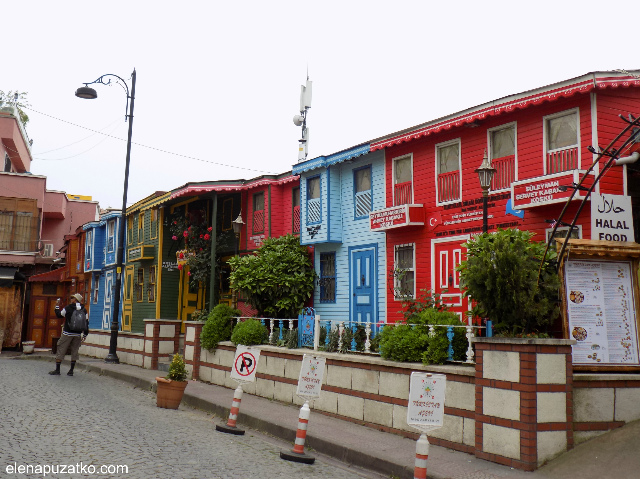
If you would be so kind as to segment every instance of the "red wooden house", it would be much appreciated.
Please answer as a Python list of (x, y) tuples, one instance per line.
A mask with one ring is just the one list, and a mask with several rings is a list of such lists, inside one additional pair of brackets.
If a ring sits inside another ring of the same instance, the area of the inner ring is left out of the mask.
[[(465, 257), (465, 248), (461, 245), (473, 235), (482, 231), (482, 192), (476, 171), (486, 151), (496, 171), (488, 199), (489, 231), (510, 227), (533, 231), (537, 240), (548, 240), (551, 230), (550, 222), (557, 218), (572, 190), (564, 191), (558, 186), (570, 186), (597, 158), (587, 147), (606, 146), (627, 125), (618, 116), (640, 115), (640, 73), (598, 72), (500, 99), (371, 141), (371, 151), (384, 149), (386, 160), (386, 209), (371, 216), (388, 213), (391, 220), (376, 227), (387, 231), (387, 270), (391, 282), (395, 271), (403, 271), (402, 275), (395, 275), (396, 287), (415, 296), (424, 288), (440, 294), (453, 309), (461, 314), (469, 309), (469, 300), (463, 299), (459, 286), (459, 274), (455, 269)], [(637, 164), (612, 167), (596, 186), (594, 193), (632, 196), (636, 223), (640, 206), (640, 176)], [(579, 216), (573, 236), (589, 239), (591, 235), (590, 207)], [(388, 322), (401, 319), (399, 299), (390, 294), (387, 299)], [(571, 221), (584, 194), (579, 191), (564, 220)], [(567, 228), (560, 227), (557, 233), (567, 235)], [(596, 175), (603, 162), (594, 168)]]

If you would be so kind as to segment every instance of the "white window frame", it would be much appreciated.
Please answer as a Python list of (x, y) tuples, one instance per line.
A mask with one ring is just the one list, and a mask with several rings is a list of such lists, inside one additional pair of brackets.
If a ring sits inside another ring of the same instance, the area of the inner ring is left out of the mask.
[(543, 169), (545, 175), (550, 174), (547, 170), (547, 158), (549, 153), (557, 151), (561, 151), (569, 149), (574, 147), (568, 147), (552, 150), (548, 150), (548, 130), (547, 126), (548, 120), (568, 115), (574, 113), (576, 114), (576, 121), (577, 133), (576, 137), (577, 141), (577, 157), (578, 155), (577, 169), (581, 169), (581, 141), (580, 118), (580, 109), (578, 107), (543, 116)]
[[(461, 161), (461, 138), (457, 138), (449, 141), (439, 143), (435, 145), (435, 175), (436, 205), (438, 206), (457, 203), (462, 200), (462, 193), (463, 189)], [(438, 201), (439, 196), (438, 179), (439, 173), (439, 160), (438, 153), (440, 148), (443, 148), (454, 144), (458, 144), (458, 170), (460, 174), (460, 179), (459, 198), (454, 200), (443, 202)]]
[(85, 238), (85, 259), (89, 259), (89, 260), (93, 261), (93, 255), (92, 257), (93, 249), (93, 231), (94, 230), (90, 229), (86, 231)]
[(93, 304), (97, 304), (98, 302), (99, 292), (99, 288), (100, 276), (98, 275), (93, 275), (93, 283), (94, 281), (93, 288), (93, 295), (92, 293), (93, 299)]
[[(487, 130), (487, 144), (488, 158), (493, 162), (492, 151), (492, 132), (499, 131), (508, 128), (513, 127), (514, 131), (514, 182), (518, 180), (518, 139), (517, 122), (512, 122), (494, 127)], [(502, 189), (496, 190), (490, 190), (495, 192), (504, 191), (510, 191), (511, 187), (510, 185), (507, 187)]]
[[(397, 253), (399, 248), (407, 247), (411, 247), (413, 252), (413, 259), (412, 257), (413, 264), (412, 268), (403, 268), (403, 271), (413, 271), (413, 290), (411, 294), (411, 298), (415, 298), (416, 296), (416, 243), (406, 243), (404, 244), (400, 244), (394, 245), (394, 271), (398, 271), (398, 258)], [(400, 288), (399, 281), (397, 277), (394, 277), (394, 300), (401, 300), (405, 298), (396, 297), (396, 293)]]
[(392, 159), (392, 187), (393, 195), (392, 199), (393, 201), (393, 205), (395, 205), (395, 193), (396, 177), (395, 172), (396, 170), (395, 165), (396, 161), (402, 160), (408, 158), (409, 158), (410, 162), (411, 180), (411, 198), (409, 204), (414, 204), (414, 188), (413, 165), (413, 152), (408, 154), (403, 155), (393, 158)]
[[(112, 219), (107, 221), (107, 252), (112, 252), (116, 250), (117, 249), (116, 240), (116, 236), (115, 232), (116, 228), (116, 219)], [(112, 242), (113, 247), (111, 250), (109, 247), (109, 240), (112, 236), (113, 237), (113, 241)], [(113, 232), (109, 232), (111, 225), (113, 225)]]

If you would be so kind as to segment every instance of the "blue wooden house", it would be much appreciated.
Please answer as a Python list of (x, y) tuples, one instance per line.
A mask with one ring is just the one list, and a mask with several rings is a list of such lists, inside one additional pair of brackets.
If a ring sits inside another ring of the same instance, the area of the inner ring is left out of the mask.
[(116, 255), (118, 244), (118, 235), (121, 219), (121, 210), (110, 210), (100, 216), (99, 221), (86, 223), (83, 227), (85, 231), (85, 250), (84, 269), (85, 273), (91, 273), (91, 294), (89, 314), (89, 328), (96, 330), (106, 330), (110, 329), (115, 281)]
[(358, 324), (371, 323), (373, 332), (377, 331), (377, 324), (386, 322), (385, 305), (386, 298), (385, 243), (385, 233), (370, 230), (369, 212), (384, 208), (385, 202), (385, 161), (384, 152), (370, 153), (368, 143), (332, 155), (315, 158), (293, 166), (293, 175), (300, 175), (300, 241), (302, 245), (314, 246), (314, 262), (319, 284), (314, 293), (314, 307), (321, 320), (343, 321), (352, 327)]

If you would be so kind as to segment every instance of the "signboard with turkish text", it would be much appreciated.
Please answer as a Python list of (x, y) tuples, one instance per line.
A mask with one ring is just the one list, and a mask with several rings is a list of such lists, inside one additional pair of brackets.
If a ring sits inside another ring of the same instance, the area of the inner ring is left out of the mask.
[(236, 353), (230, 375), (231, 379), (243, 382), (254, 382), (256, 373), (257, 366), (260, 355), (260, 351), (259, 349), (247, 347), (242, 345), (237, 345)]
[(369, 213), (370, 223), (370, 230), (377, 231), (386, 230), (399, 227), (415, 225), (424, 225), (424, 210), (423, 205), (414, 205), (404, 204)]
[(442, 427), (443, 423), (445, 400), (446, 376), (442, 374), (433, 374), (413, 371), (411, 375), (410, 382), (410, 390), (407, 415), (407, 424), (424, 432), (434, 429)]
[(603, 194), (591, 194), (591, 239), (595, 240), (616, 241), (634, 241), (634, 231), (631, 200), (631, 196)]
[(326, 360), (326, 358), (320, 357), (316, 357), (309, 355), (304, 355), (303, 358), (296, 394), (301, 397), (308, 398), (316, 398), (320, 396)]
[[(572, 194), (572, 183), (577, 184), (582, 176), (584, 175), (584, 171), (576, 170), (572, 170), (564, 172), (557, 173), (515, 182), (512, 185), (511, 199), (513, 208), (517, 210), (532, 207), (565, 202)], [(590, 187), (593, 183), (593, 175), (589, 175), (583, 183), (583, 187)], [(579, 189), (573, 197), (575, 200), (584, 198), (584, 192)], [(568, 187), (566, 190), (562, 187)]]

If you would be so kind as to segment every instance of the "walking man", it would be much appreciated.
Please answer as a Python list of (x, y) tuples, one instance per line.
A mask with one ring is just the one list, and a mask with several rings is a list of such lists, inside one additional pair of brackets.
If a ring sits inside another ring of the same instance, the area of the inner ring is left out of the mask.
[[(64, 324), (61, 337), (57, 344), (56, 365), (56, 369), (48, 373), (51, 375), (60, 375), (60, 365), (70, 347), (71, 358), (70, 369), (66, 375), (73, 376), (74, 367), (79, 356), (78, 352), (82, 341), (84, 341), (89, 333), (88, 326), (88, 314), (82, 303), (83, 299), (82, 295), (77, 293), (71, 296), (71, 303), (60, 310), (59, 299), (55, 307), (55, 313), (58, 318), (65, 318)], [(83, 325), (78, 327), (78, 320), (82, 321), (84, 319)]]

